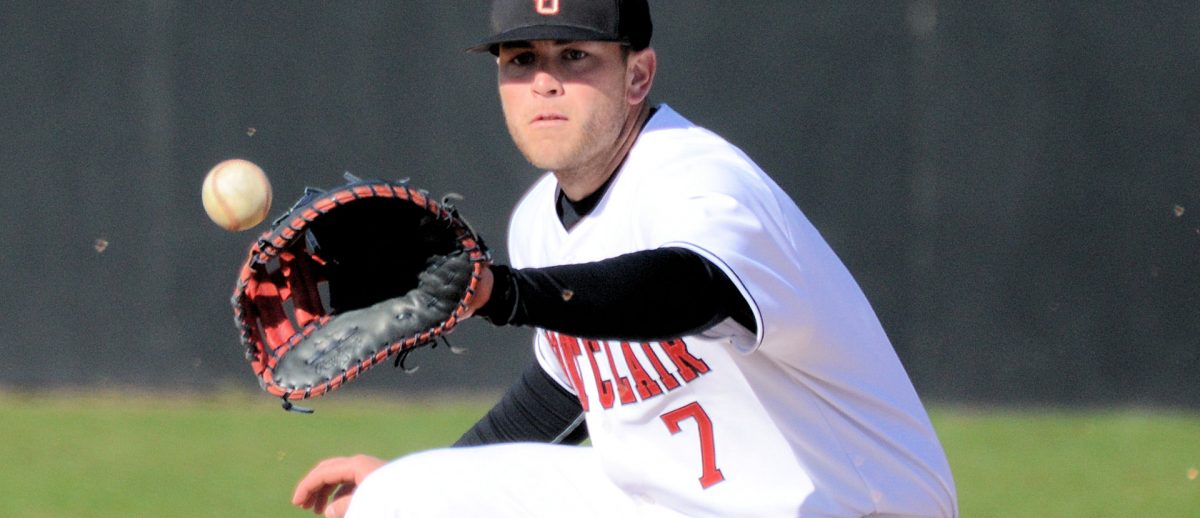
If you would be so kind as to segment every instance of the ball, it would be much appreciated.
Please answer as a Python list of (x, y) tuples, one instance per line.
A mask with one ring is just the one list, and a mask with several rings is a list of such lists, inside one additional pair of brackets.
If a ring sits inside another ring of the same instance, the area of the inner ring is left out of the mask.
[(266, 218), (272, 202), (272, 191), (269, 181), (261, 168), (252, 162), (242, 159), (230, 159), (221, 162), (212, 168), (205, 177), (202, 188), (202, 199), (205, 210), (211, 220), (224, 229), (231, 231), (243, 231), (258, 225)]

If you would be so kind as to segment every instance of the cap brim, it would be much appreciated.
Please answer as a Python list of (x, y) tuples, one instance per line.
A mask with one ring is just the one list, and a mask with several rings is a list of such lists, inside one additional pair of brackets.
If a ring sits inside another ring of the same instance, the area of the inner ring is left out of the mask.
[(467, 52), (489, 52), (496, 55), (499, 44), (520, 41), (550, 40), (563, 41), (622, 41), (613, 35), (579, 27), (555, 25), (535, 25), (515, 28), (492, 36), (466, 49)]

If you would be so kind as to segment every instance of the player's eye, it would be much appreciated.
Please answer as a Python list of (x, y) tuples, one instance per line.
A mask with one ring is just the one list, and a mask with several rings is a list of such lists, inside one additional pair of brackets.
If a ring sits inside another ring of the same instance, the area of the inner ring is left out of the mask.
[(525, 66), (532, 65), (535, 61), (535, 55), (531, 52), (520, 52), (513, 56), (509, 61), (511, 64), (519, 66)]
[(587, 57), (588, 53), (584, 51), (576, 49), (569, 49), (563, 52), (564, 59), (571, 61), (576, 61), (581, 60)]

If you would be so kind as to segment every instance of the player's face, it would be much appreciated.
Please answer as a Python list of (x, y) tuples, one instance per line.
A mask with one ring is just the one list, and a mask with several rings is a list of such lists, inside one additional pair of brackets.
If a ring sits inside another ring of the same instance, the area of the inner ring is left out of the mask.
[(606, 42), (541, 40), (501, 45), (498, 57), (499, 92), (508, 129), (516, 145), (529, 161), (537, 167), (558, 172), (581, 170), (604, 164), (620, 146), (619, 139), (623, 126), (634, 110), (627, 91), (627, 58), (619, 44)]

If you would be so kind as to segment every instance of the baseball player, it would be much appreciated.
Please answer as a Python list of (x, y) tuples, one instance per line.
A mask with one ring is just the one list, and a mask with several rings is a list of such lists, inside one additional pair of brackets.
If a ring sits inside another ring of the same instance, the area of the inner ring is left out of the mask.
[(474, 48), (496, 55), (502, 109), (513, 141), (532, 164), (546, 171), (516, 206), (509, 227), (510, 267), (494, 263), (485, 277), (475, 314), (496, 324), (532, 327), (537, 360), (494, 408), (452, 447), (414, 454), (389, 462), (363, 455), (325, 460), (308, 473), (296, 488), (293, 503), (334, 516), (476, 516), (500, 517), (623, 516), (957, 516), (956, 492), (947, 460), (925, 411), (874, 312), (850, 273), (789, 197), (739, 149), (664, 105), (647, 101), (657, 67), (646, 0), (494, 0), (491, 35)]

